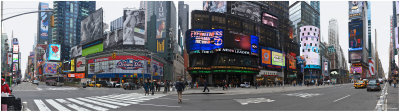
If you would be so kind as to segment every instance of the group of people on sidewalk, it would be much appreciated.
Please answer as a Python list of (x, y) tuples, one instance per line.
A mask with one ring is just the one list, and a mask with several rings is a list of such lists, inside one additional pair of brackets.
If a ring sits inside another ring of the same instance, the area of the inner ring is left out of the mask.
[(388, 80), (390, 86), (394, 86), (392, 87), (396, 88), (397, 80), (389, 79), (391, 80)]

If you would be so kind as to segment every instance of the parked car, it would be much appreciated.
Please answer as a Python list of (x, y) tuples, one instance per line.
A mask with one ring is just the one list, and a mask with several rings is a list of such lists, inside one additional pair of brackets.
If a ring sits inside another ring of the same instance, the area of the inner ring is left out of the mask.
[(123, 85), (124, 90), (134, 90), (138, 89), (138, 87), (135, 83), (129, 82), (125, 83)]
[(31, 83), (38, 85), (39, 85), (39, 81), (37, 80), (35, 80)]
[(101, 84), (101, 87), (112, 87), (112, 84), (110, 82), (104, 81), (97, 81), (96, 84), (97, 87), (97, 84)]
[(355, 88), (365, 88), (367, 84), (368, 83), (364, 80), (359, 80), (355, 82), (354, 85)]
[(245, 82), (242, 84), (240, 84), (240, 87), (245, 88), (250, 88), (251, 87), (249, 82)]
[(376, 91), (380, 91), (381, 89), (381, 88), (380, 84), (378, 80), (370, 80), (367, 85), (367, 91), (376, 90)]

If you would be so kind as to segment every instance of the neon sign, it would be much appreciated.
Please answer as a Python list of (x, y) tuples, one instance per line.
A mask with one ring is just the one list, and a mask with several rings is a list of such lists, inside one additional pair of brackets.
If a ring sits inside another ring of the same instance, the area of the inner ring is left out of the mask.
[(136, 70), (140, 68), (143, 68), (144, 67), (142, 62), (138, 61), (140, 60), (126, 59), (128, 60), (120, 60), (117, 64), (117, 68), (120, 68), (124, 70)]
[(188, 37), (189, 43), (188, 41), (189, 50), (212, 50), (223, 47), (223, 31), (222, 29), (218, 29), (206, 30), (196, 29), (198, 30), (192, 30), (189, 35)]

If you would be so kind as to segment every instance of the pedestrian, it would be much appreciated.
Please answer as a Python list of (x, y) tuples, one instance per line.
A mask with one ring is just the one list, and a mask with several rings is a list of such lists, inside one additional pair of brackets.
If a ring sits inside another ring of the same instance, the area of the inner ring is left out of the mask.
[(226, 90), (228, 89), (227, 86), (228, 85), (226, 81), (227, 80), (223, 80), (222, 84), (223, 88), (223, 90), (227, 89)]
[(183, 84), (181, 77), (180, 79), (179, 77), (177, 82), (175, 82), (175, 87), (177, 91), (178, 97), (178, 103), (182, 103), (182, 92), (183, 92), (185, 87), (184, 82)]
[(168, 89), (167, 84), (167, 80), (164, 80), (164, 93), (165, 93), (169, 92), (166, 90)]
[(389, 85), (392, 86), (392, 81), (394, 80), (390, 79), (389, 81)]
[(150, 90), (152, 95), (154, 95), (155, 82), (154, 81), (150, 81)]
[(258, 89), (258, 86), (257, 81), (254, 81), (255, 88)]
[(296, 84), (296, 80), (293, 81), (293, 85), (295, 88)]
[(396, 88), (397, 81), (395, 80), (393, 80), (394, 89), (395, 88)]
[(206, 84), (208, 84), (206, 80), (204, 80), (204, 84), (203, 82), (204, 86), (204, 88), (203, 92), (205, 92), (205, 90), (208, 90), (208, 93), (210, 91), (207, 86), (209, 86)]
[(145, 97), (147, 93), (148, 96), (149, 94), (149, 87), (150, 89), (149, 85), (150, 85), (148, 81), (149, 80), (145, 81), (143, 85), (145, 92)]
[(1, 81), (1, 91), (2, 93), (6, 93), (11, 94), (11, 91), (8, 84), (6, 83), (4, 78), (2, 78)]

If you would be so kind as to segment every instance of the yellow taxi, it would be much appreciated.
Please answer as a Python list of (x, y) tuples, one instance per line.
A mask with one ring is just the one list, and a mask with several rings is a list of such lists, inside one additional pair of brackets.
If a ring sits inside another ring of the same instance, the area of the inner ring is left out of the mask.
[(367, 81), (363, 80), (358, 80), (358, 81), (354, 83), (354, 87), (357, 88), (365, 88), (367, 85)]

